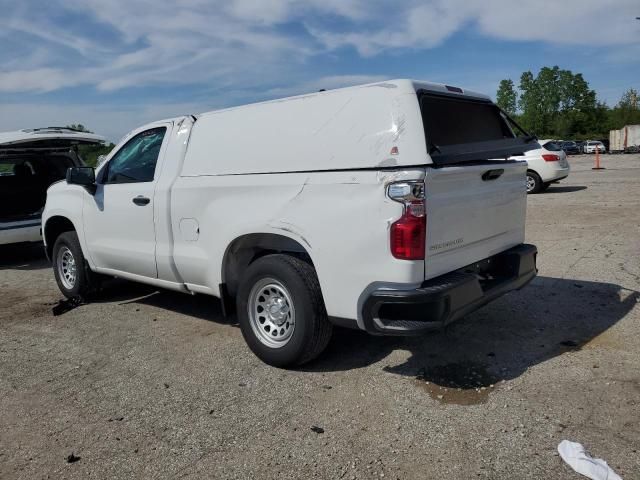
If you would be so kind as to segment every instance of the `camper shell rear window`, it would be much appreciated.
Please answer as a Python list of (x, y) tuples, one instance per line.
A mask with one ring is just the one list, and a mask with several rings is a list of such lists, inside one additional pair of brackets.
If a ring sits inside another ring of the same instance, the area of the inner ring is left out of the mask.
[[(521, 154), (531, 148), (528, 144), (535, 141), (535, 137), (530, 136), (511, 120), (491, 101), (458, 95), (421, 90), (417, 92), (421, 111), (428, 151), (436, 165), (451, 164), (499, 159)], [(509, 123), (521, 130), (522, 136), (516, 136)]]

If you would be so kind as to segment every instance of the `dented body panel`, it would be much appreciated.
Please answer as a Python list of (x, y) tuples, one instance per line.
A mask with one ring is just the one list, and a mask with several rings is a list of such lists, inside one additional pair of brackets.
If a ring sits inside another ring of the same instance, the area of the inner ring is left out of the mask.
[[(385, 189), (388, 182), (424, 177), (423, 169), (409, 169), (390, 172), (366, 171), (196, 177), (181, 177), (174, 186), (172, 196), (173, 232), (180, 232), (175, 239), (174, 258), (179, 272), (193, 290), (219, 295), (218, 285), (224, 282), (220, 262), (227, 248), (236, 238), (255, 233), (270, 233), (290, 237), (305, 247), (317, 271), (328, 314), (338, 317), (357, 319), (357, 298), (372, 281), (385, 281), (399, 283), (419, 283), (424, 277), (424, 262), (398, 260), (389, 255), (389, 225), (401, 215), (402, 206), (385, 197)], [(199, 219), (200, 231), (197, 241), (189, 240), (189, 232), (180, 231), (180, 219), (188, 216)]]

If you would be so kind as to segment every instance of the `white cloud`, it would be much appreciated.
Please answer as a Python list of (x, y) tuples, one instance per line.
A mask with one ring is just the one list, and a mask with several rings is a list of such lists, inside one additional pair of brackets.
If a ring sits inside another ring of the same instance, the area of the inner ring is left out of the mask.
[[(346, 50), (367, 57), (410, 49), (425, 50), (437, 46), (456, 33), (467, 30), (486, 36), (513, 41), (538, 41), (553, 45), (579, 45), (600, 47), (601, 60), (620, 63), (636, 61), (640, 46), (639, 0), (616, 0), (616, 5), (598, 0), (403, 0), (179, 0), (108, 0), (23, 0), (3, 4), (0, 27), (0, 95), (15, 102), (0, 105), (0, 130), (81, 122), (115, 140), (132, 128), (155, 119), (243, 103), (250, 99), (283, 96), (382, 80), (384, 76), (360, 74), (318, 75), (315, 59), (340, 59)], [(504, 72), (469, 72), (468, 77), (460, 68), (431, 73), (430, 80), (456, 83), (490, 93)], [(90, 105), (39, 103), (33, 96), (79, 86), (93, 98)], [(129, 91), (118, 97), (123, 88), (158, 86), (174, 89), (161, 104), (139, 100)], [(192, 103), (175, 103), (177, 98), (186, 98), (182, 91), (197, 91)], [(126, 107), (108, 105), (110, 99), (118, 98), (117, 105), (134, 98)]]
[[(617, 0), (615, 7), (600, 0), (532, 0), (517, 2), (510, 0), (407, 0), (403, 2), (392, 0), (181, 0), (157, 0), (152, 3), (142, 0), (55, 0), (43, 3), (38, 0), (23, 0), (4, 7), (0, 23), (0, 39), (6, 46), (11, 40), (38, 53), (16, 58), (11, 47), (0, 50), (0, 92), (47, 92), (67, 86), (87, 85), (102, 91), (112, 91), (132, 86), (206, 84), (216, 87), (234, 85), (243, 88), (258, 84), (276, 84), (293, 75), (316, 55), (347, 47), (355, 48), (362, 56), (373, 56), (385, 51), (432, 48), (463, 29), (473, 29), (491, 37), (513, 40), (536, 40), (553, 44), (602, 45), (638, 45), (637, 0)], [(71, 22), (66, 26), (61, 19), (80, 15), (86, 18), (86, 22)]]
[(68, 71), (52, 68), (33, 68), (28, 70), (15, 70), (7, 72), (0, 72), (0, 91), (21, 92), (33, 91), (42, 92), (46, 92), (69, 86), (75, 86), (78, 82), (71, 77)]
[[(51, 126), (61, 126), (80, 123), (99, 134), (103, 135), (115, 143), (127, 132), (146, 123), (164, 118), (168, 118), (200, 112), (207, 108), (200, 104), (185, 103), (175, 104), (144, 105), (138, 104), (127, 106), (112, 106), (100, 104), (90, 105), (62, 105), (35, 103), (17, 103), (15, 104), (3, 104), (0, 108), (0, 131), (7, 131), (28, 128)], [(209, 109), (217, 108), (217, 105), (210, 105)]]
[(361, 55), (368, 56), (399, 48), (427, 49), (438, 45), (454, 33), (467, 28), (475, 28), (492, 37), (517, 41), (539, 41), (547, 43), (597, 46), (637, 44), (640, 32), (635, 17), (638, 13), (638, 0), (618, 0), (614, 9), (610, 3), (599, 0), (532, 0), (516, 2), (512, 0), (488, 0), (471, 2), (467, 0), (435, 0), (419, 1), (404, 1), (402, 6), (387, 4), (374, 20), (342, 31), (335, 31), (310, 26), (310, 32), (322, 43), (332, 49), (347, 46), (354, 47)]

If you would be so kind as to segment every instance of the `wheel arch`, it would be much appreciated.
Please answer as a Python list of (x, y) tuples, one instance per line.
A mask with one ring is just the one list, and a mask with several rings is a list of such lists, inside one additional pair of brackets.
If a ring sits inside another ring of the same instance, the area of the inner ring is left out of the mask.
[(257, 259), (266, 255), (276, 253), (291, 254), (304, 260), (313, 265), (312, 258), (308, 251), (298, 240), (284, 235), (272, 233), (252, 233), (237, 237), (228, 245), (223, 256), (221, 278), (227, 293), (233, 297), (237, 292), (240, 278), (244, 270)]
[(46, 253), (49, 259), (52, 259), (53, 248), (55, 241), (62, 233), (70, 231), (77, 231), (72, 221), (67, 217), (60, 215), (49, 217), (43, 227), (43, 235), (46, 247)]

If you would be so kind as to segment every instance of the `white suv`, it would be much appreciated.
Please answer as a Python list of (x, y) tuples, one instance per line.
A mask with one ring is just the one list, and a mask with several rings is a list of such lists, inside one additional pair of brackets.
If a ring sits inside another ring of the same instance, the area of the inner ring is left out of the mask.
[(591, 154), (596, 153), (596, 149), (597, 150), (602, 154), (606, 152), (606, 148), (602, 142), (598, 141), (588, 141), (584, 144), (583, 149), (585, 154)]
[(533, 194), (541, 192), (547, 189), (551, 184), (563, 179), (569, 175), (570, 169), (566, 154), (559, 145), (552, 140), (539, 140), (540, 148), (525, 152), (524, 156), (517, 156), (513, 158), (523, 159), (527, 161), (528, 165), (526, 181), (527, 189), (527, 193)]
[(0, 245), (16, 243), (41, 241), (41, 215), (45, 204), (47, 188), (53, 183), (65, 178), (67, 168), (85, 165), (76, 150), (78, 144), (99, 144), (105, 142), (103, 137), (90, 133), (77, 131), (64, 127), (48, 127), (0, 133)]

